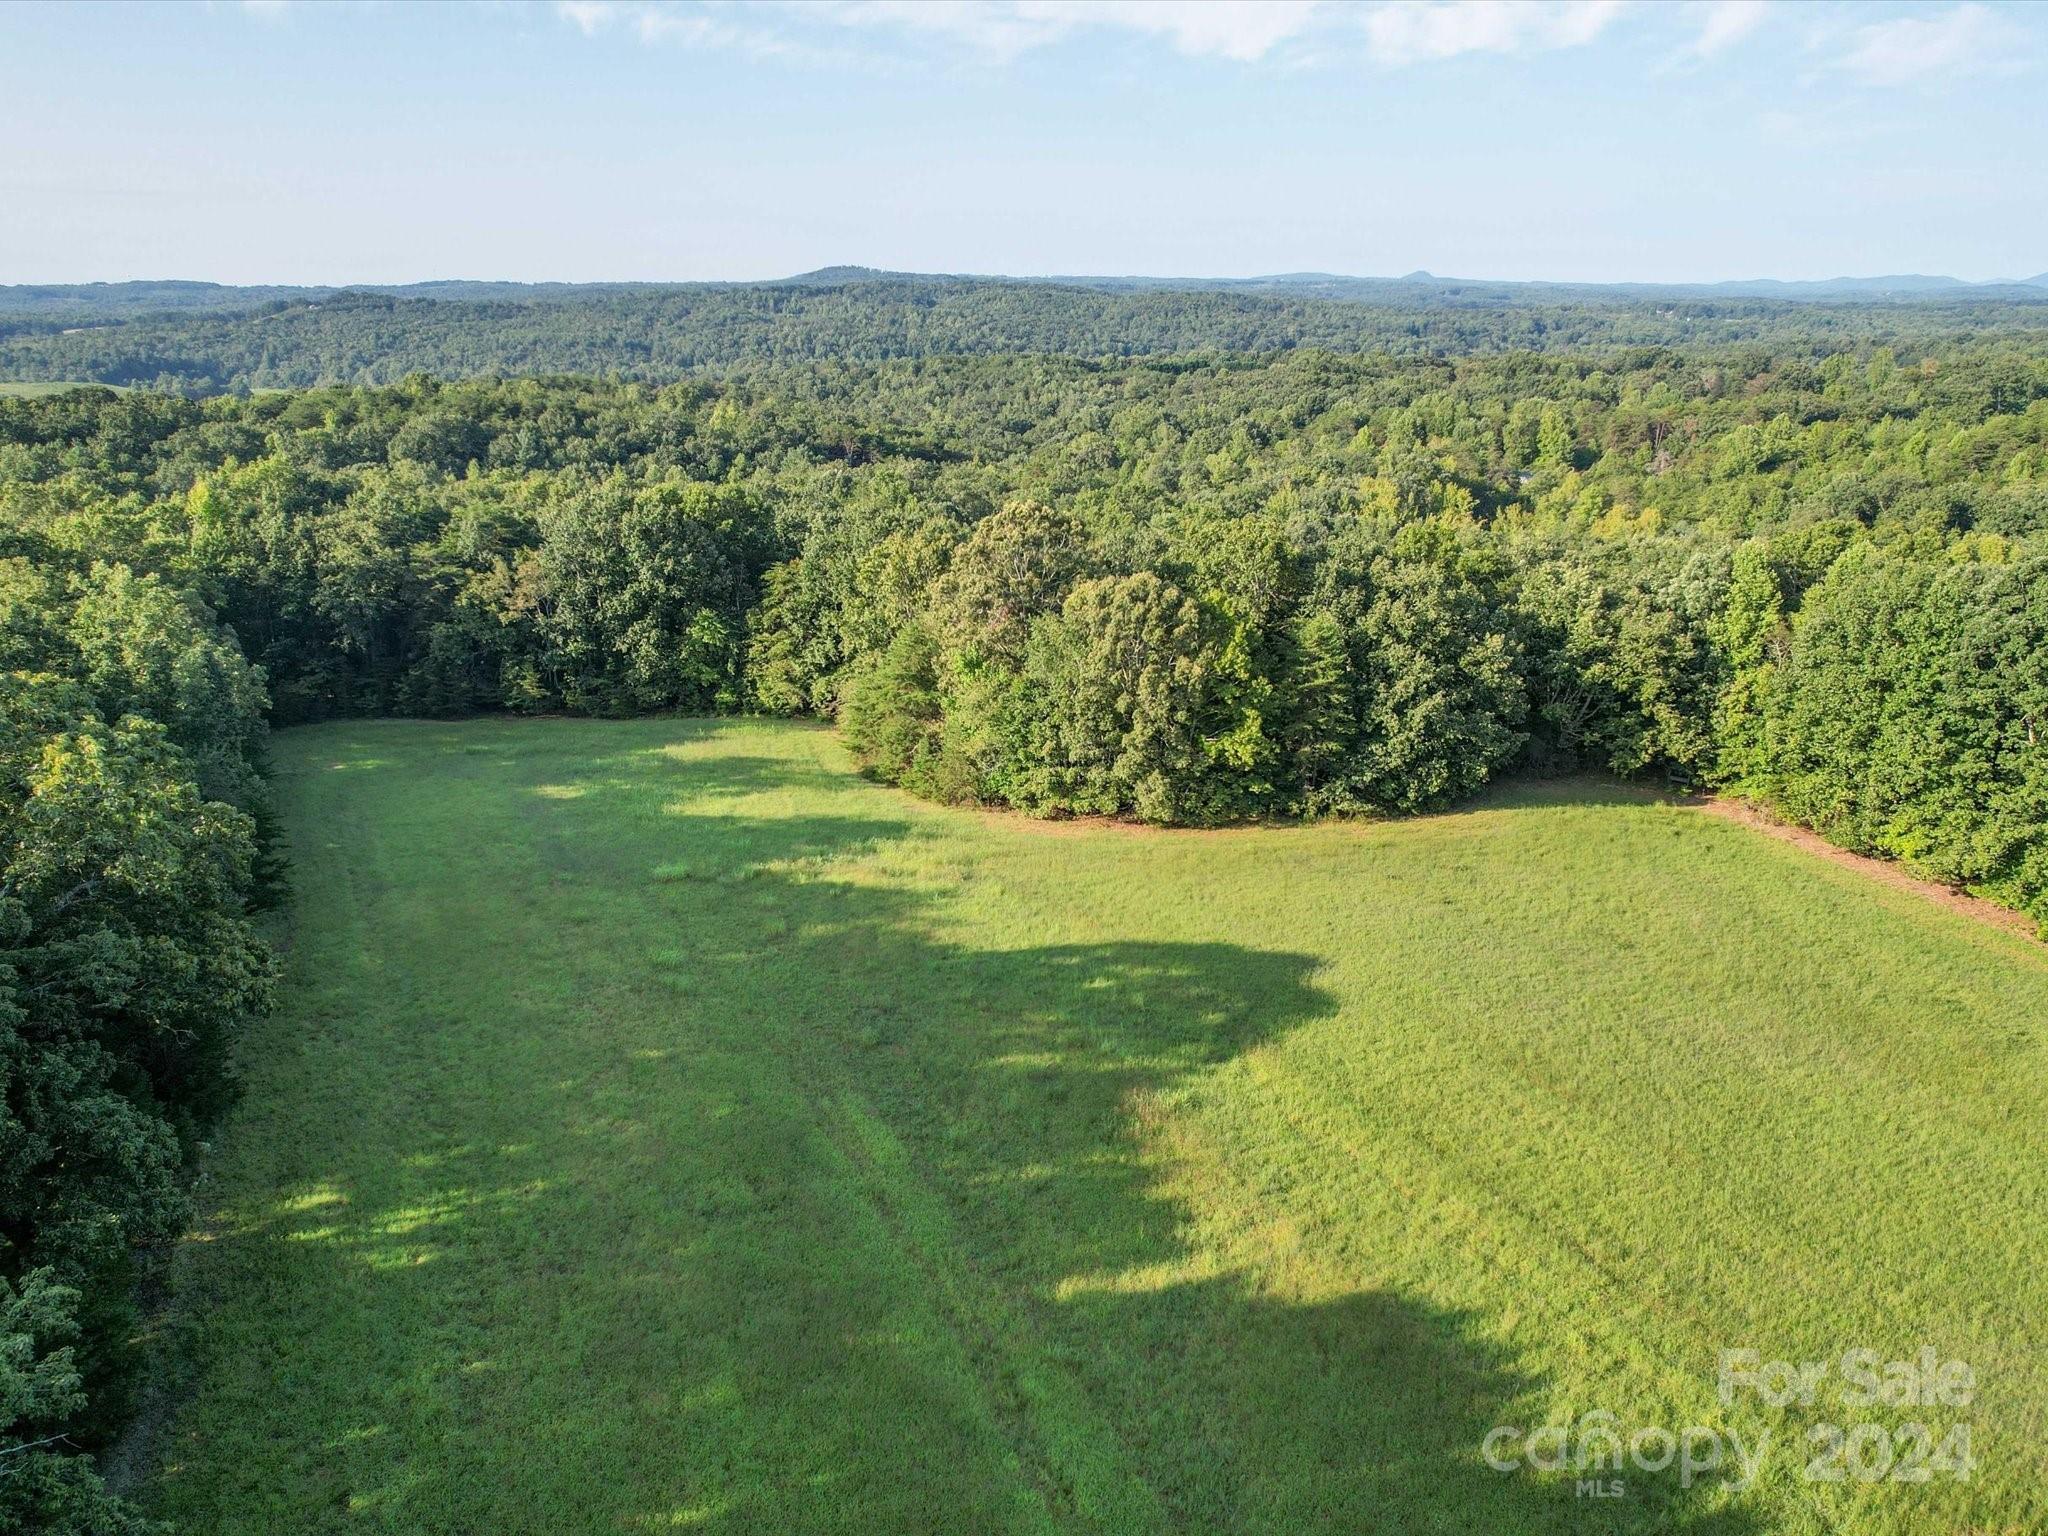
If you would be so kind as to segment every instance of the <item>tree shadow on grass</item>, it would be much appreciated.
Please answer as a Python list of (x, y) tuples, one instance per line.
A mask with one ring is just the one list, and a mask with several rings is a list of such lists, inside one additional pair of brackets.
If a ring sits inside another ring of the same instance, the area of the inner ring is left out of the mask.
[(1689, 792), (1647, 782), (1627, 780), (1595, 772), (1574, 772), (1548, 776), (1530, 773), (1512, 775), (1491, 782), (1471, 800), (1436, 814), (1453, 815), (1476, 811), (1548, 808), (1562, 806), (1597, 808), (1694, 805), (1700, 797)]
[(276, 1115), (329, 1115), (331, 1133), (275, 1167), (275, 1195), (217, 1240), (203, 1267), (216, 1309), (163, 1503), (195, 1530), (599, 1531), (1686, 1531), (1736, 1536), (1749, 1522), (1666, 1479), (1629, 1474), (1626, 1500), (1587, 1502), (1564, 1480), (1493, 1471), (1480, 1457), (1488, 1430), (1540, 1412), (1544, 1386), (1463, 1316), (1381, 1289), (1305, 1296), (1196, 1242), (1171, 1138), (1185, 1101), (1223, 1067), (1332, 1009), (1310, 956), (1221, 943), (1107, 943), (978, 950), (941, 937), (935, 895), (833, 861), (885, 846), (908, 857), (924, 835), (884, 790), (829, 801), (845, 815), (743, 815), (754, 794), (844, 786), (829, 769), (735, 755), (565, 796), (535, 793), (551, 769), (504, 763), (504, 822), (476, 834), (529, 838), (538, 877), (567, 866), (590, 906), (543, 891), (519, 918), (462, 913), (482, 944), (521, 946), (493, 963), (452, 955), (433, 933), (389, 935), (420, 989), (373, 1031), (335, 1040), (338, 1103), (276, 1103)]

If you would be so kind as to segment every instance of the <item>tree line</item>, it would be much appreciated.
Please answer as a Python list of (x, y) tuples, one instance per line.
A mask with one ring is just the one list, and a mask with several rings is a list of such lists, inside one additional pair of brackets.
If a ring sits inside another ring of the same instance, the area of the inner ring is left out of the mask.
[(261, 676), (202, 602), (181, 586), (117, 563), (56, 558), (30, 531), (13, 528), (0, 555), (0, 1211), (0, 1530), (96, 1536), (145, 1528), (105, 1491), (81, 1452), (103, 1442), (131, 1409), (137, 1368), (135, 1296), (190, 1219), (186, 1171), (204, 1132), (230, 1098), (234, 1040), (270, 999), (273, 957), (251, 922), (252, 907), (276, 882), (264, 835), (267, 805), (259, 770), (267, 704)]
[(2024, 342), (1994, 335), (1809, 355), (1754, 346), (1410, 359), (1318, 353), (1107, 361), (1037, 356), (769, 366), (665, 386), (579, 379), (403, 383), (196, 400), (95, 390), (0, 403), (0, 731), (0, 1308), (0, 1528), (118, 1529), (85, 1458), (126, 1406), (133, 1293), (186, 1216), (183, 1171), (232, 1090), (233, 1041), (271, 986), (255, 915), (280, 878), (261, 769), (267, 725), (359, 714), (766, 712), (832, 718), (867, 771), (934, 799), (1182, 825), (1420, 811), (1457, 803), (1504, 773), (1590, 770), (1751, 796), (1847, 845), (1889, 855), (2048, 921), (2048, 367)]
[(664, 382), (695, 372), (763, 364), (1029, 353), (1111, 358), (1204, 352), (1236, 354), (1305, 349), (1415, 356), (1755, 343), (1812, 356), (1856, 346), (1918, 345), (1966, 334), (2038, 338), (2048, 326), (2048, 287), (1873, 301), (1800, 301), (1702, 292), (1519, 288), (1511, 285), (1335, 281), (1226, 286), (1124, 285), (849, 272), (793, 282), (654, 286), (439, 284), (395, 292), (189, 291), (197, 285), (133, 285), (142, 291), (20, 290), (0, 294), (0, 380), (94, 382), (192, 393), (395, 383), (417, 370), (441, 376), (580, 374)]

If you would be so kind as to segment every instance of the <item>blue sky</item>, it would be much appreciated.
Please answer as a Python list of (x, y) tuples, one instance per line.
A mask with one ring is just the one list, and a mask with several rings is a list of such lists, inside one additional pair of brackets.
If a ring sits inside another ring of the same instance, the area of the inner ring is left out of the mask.
[(1294, 270), (1600, 280), (1946, 272), (1976, 280), (2048, 270), (2048, 6), (1713, 3), (1315, 4), (1062, 3), (750, 5), (593, 0), (527, 5), (215, 4), (0, 6), (0, 282), (186, 277), (235, 282), (392, 282), (444, 277), (588, 280), (770, 277), (841, 261), (912, 270), (1240, 275)]

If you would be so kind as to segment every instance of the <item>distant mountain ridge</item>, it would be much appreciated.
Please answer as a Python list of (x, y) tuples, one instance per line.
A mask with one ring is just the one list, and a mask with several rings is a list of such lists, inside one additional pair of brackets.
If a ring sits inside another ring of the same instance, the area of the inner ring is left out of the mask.
[(2048, 271), (2029, 278), (1976, 282), (1945, 275), (1905, 274), (1817, 279), (1759, 278), (1677, 283), (1534, 280), (1440, 277), (1420, 268), (1399, 277), (1356, 276), (1321, 272), (1298, 272), (1237, 278), (1137, 275), (1052, 274), (1048, 275), (916, 273), (839, 264), (779, 280), (788, 285), (827, 286), (861, 282), (971, 281), (1095, 287), (1109, 289), (1227, 290), (1289, 293), (1301, 296), (1379, 298), (1392, 288), (1431, 288), (1468, 295), (1487, 292), (1548, 297), (1654, 297), (1658, 295), (1781, 298), (1871, 298), (1957, 294), (1981, 295), (2003, 289), (2048, 288)]
[(109, 320), (152, 314), (206, 313), (314, 303), (352, 293), (407, 299), (469, 302), (548, 303), (607, 296), (681, 294), (755, 288), (836, 288), (866, 285), (1000, 284), (1124, 291), (1236, 292), (1289, 297), (1406, 304), (1435, 293), (1471, 301), (1529, 299), (1560, 300), (1718, 298), (1861, 301), (1953, 297), (1996, 298), (2004, 291), (2031, 298), (2048, 289), (2048, 270), (2026, 278), (1975, 282), (1944, 275), (1906, 274), (1818, 279), (1755, 278), (1693, 283), (1610, 283), (1441, 277), (1420, 269), (1396, 278), (1301, 272), (1245, 277), (1185, 277), (1132, 274), (1065, 274), (1037, 275), (906, 272), (841, 263), (774, 280), (529, 282), (473, 279), (443, 279), (401, 284), (299, 285), (231, 285), (193, 280), (140, 280), (108, 283), (0, 285), (0, 315), (67, 317), (89, 312)]

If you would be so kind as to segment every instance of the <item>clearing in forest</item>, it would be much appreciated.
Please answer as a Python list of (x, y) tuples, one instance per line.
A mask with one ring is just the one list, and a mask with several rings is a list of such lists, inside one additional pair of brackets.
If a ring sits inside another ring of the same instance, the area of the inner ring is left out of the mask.
[[(187, 1385), (145, 1493), (188, 1531), (1450, 1531), (1908, 1532), (2039, 1527), (2048, 1519), (2048, 1190), (2048, 951), (1694, 809), (1588, 782), (1508, 790), (1463, 813), (1404, 822), (1179, 834), (1040, 825), (926, 805), (855, 777), (830, 733), (784, 723), (497, 721), (321, 725), (275, 738), (295, 889), (284, 1003), (246, 1047), (246, 1093), (211, 1155), (202, 1227), (176, 1267)], [(1853, 1349), (1967, 1362), (1978, 1386), (1969, 1405), (1849, 1407), (1832, 1376), (1806, 1407), (1716, 1393), (1720, 1351), (1828, 1362)], [(1604, 1410), (1623, 1434), (1704, 1426), (1763, 1450), (1755, 1484), (1623, 1466), (1621, 1497), (1587, 1497), (1579, 1472), (1530, 1466), (1528, 1433)], [(1912, 1423), (1969, 1429), (1972, 1475), (1867, 1481), (1875, 1439), (1832, 1456), (1820, 1425), (1876, 1422), (1905, 1469)]]

